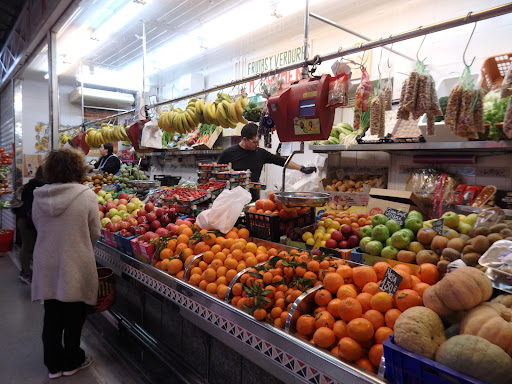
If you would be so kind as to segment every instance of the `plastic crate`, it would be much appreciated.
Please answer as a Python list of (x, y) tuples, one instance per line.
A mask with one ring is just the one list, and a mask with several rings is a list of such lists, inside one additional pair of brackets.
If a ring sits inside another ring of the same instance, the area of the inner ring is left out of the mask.
[(14, 234), (15, 230), (11, 230), (1, 229), (0, 232), (0, 252), (6, 252), (12, 250), (13, 244)]
[(114, 234), (116, 241), (118, 250), (127, 254), (131, 256), (133, 256), (133, 252), (130, 240), (134, 238), (136, 236), (125, 237), (119, 234), (120, 233), (116, 233)]
[(506, 53), (504, 54), (498, 55), (488, 58), (483, 62), (481, 70), (482, 77), (481, 80), (480, 87), (488, 91), (497, 89), (500, 87), (506, 73), (508, 69), (512, 64), (512, 53)]
[(314, 208), (310, 208), (308, 212), (293, 218), (283, 220), (277, 215), (271, 215), (245, 211), (246, 223), (247, 228), (251, 234), (251, 236), (275, 242), (279, 242), (281, 236), (285, 234), (288, 224), (293, 221), (294, 227), (301, 227), (313, 224), (315, 220), (315, 212)]
[(385, 363), (385, 377), (390, 383), (397, 384), (415, 384), (419, 383), (424, 384), (486, 384), (481, 381), (459, 372), (434, 361), (406, 350), (394, 344), (394, 339), (391, 335), (383, 344)]

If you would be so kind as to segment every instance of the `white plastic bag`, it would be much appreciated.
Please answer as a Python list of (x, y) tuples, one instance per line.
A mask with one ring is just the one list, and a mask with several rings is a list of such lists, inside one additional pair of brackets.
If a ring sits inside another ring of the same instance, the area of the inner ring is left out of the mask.
[(153, 118), (152, 120), (145, 124), (143, 130), (141, 140), (141, 145), (145, 147), (158, 149), (162, 149), (162, 140), (163, 132), (158, 126), (157, 118)]
[(251, 193), (239, 186), (231, 190), (225, 190), (217, 197), (213, 203), (212, 208), (202, 212), (197, 216), (196, 223), (200, 228), (210, 230), (218, 230), (223, 233), (227, 233), (236, 223), (245, 205), (251, 201)]
[(286, 191), (291, 192), (323, 192), (323, 186), (321, 181), (325, 176), (323, 170), (325, 163), (326, 157), (316, 155), (304, 166), (315, 166), (318, 170), (308, 175), (303, 174), (299, 171), (294, 171), (286, 170)]

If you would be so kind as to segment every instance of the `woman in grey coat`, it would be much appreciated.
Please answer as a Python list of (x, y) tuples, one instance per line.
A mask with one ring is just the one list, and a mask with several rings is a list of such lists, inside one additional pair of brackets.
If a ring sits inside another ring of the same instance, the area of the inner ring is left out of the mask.
[(87, 306), (96, 304), (98, 288), (98, 278), (93, 248), (100, 237), (100, 221), (96, 195), (88, 187), (81, 184), (85, 177), (87, 170), (82, 153), (73, 149), (61, 149), (49, 152), (43, 164), (43, 172), (46, 185), (34, 191), (32, 218), (38, 233), (33, 260), (32, 300), (43, 300), (45, 309), (43, 331), (44, 363), (48, 369), (50, 378), (69, 376), (90, 365), (93, 359), (80, 348), (81, 331), (86, 317)]

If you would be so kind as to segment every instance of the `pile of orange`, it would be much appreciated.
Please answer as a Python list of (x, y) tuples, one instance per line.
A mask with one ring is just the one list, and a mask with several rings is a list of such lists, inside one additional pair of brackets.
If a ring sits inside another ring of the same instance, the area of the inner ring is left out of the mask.
[(322, 221), (329, 218), (334, 221), (338, 222), (341, 226), (344, 225), (349, 225), (353, 228), (361, 228), (366, 225), (371, 225), (372, 216), (365, 213), (361, 213), (353, 212), (351, 213), (347, 211), (335, 212), (332, 211), (328, 212), (324, 212), (322, 215)]
[(248, 211), (261, 214), (272, 215), (277, 215), (283, 220), (295, 218), (296, 217), (309, 212), (309, 208), (307, 207), (286, 208), (280, 203), (276, 201), (274, 196), (274, 192), (271, 192), (268, 197), (268, 199), (260, 199), (255, 202), (255, 205), (249, 208)]
[(311, 313), (301, 315), (295, 324), (296, 335), (310, 341), (319, 347), (328, 349), (333, 353), (374, 373), (377, 369), (384, 350), (382, 344), (393, 332), (395, 321), (402, 312), (413, 306), (423, 305), (422, 297), (425, 289), (439, 280), (439, 272), (434, 264), (422, 264), (416, 274), (407, 266), (403, 264), (396, 265), (393, 269), (403, 277), (399, 288), (393, 297), (379, 289), (380, 282), (390, 265), (385, 262), (377, 262), (373, 267), (365, 266), (351, 267), (343, 264), (333, 273), (326, 274), (323, 280), (323, 289), (316, 291), (314, 298), (316, 308)]

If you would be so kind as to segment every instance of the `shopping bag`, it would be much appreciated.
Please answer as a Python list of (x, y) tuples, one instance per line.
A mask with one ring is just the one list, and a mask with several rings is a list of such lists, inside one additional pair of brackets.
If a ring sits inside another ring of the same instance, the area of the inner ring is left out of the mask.
[(324, 192), (322, 180), (325, 176), (324, 166), (325, 166), (326, 157), (317, 155), (312, 157), (308, 163), (304, 166), (315, 166), (318, 170), (312, 174), (306, 175), (298, 171), (287, 171), (287, 177), (285, 190), (289, 192)]
[(245, 205), (251, 201), (251, 193), (239, 186), (231, 190), (224, 190), (215, 200), (211, 208), (200, 213), (196, 219), (196, 223), (200, 228), (210, 230), (218, 230), (223, 233), (229, 232), (240, 216)]
[(162, 140), (163, 132), (158, 126), (157, 119), (153, 118), (151, 121), (145, 124), (143, 130), (141, 140), (141, 145), (145, 147), (160, 149), (162, 148)]

